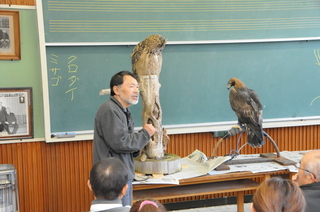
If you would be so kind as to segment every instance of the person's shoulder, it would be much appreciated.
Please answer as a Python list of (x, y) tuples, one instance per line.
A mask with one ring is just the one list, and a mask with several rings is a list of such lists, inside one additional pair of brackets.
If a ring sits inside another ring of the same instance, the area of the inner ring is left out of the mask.
[(123, 207), (123, 210), (121, 211), (125, 212), (129, 212), (130, 211), (130, 207)]
[(130, 210), (130, 208), (128, 207), (116, 207), (118, 208), (106, 209), (108, 210), (98, 211), (101, 212), (129, 212)]
[(121, 105), (117, 99), (113, 97), (110, 98), (110, 99), (104, 102), (100, 105), (100, 108), (109, 107), (119, 107)]
[(112, 100), (108, 100), (104, 102), (99, 106), (99, 108), (97, 112), (101, 112), (109, 109), (114, 107), (114, 102)]

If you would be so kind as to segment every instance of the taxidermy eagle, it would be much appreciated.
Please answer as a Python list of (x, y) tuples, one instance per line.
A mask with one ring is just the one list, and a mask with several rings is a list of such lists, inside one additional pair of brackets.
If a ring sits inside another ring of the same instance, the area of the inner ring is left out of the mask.
[[(238, 118), (238, 124), (243, 130), (248, 132), (248, 143), (253, 147), (261, 147), (264, 143), (264, 135), (262, 127), (262, 106), (260, 102), (259, 97), (255, 91), (246, 87), (246, 85), (240, 80), (236, 78), (232, 78), (228, 81), (227, 88), (230, 89), (229, 98), (230, 104), (232, 109), (236, 114)], [(231, 89), (229, 88), (234, 87)]]

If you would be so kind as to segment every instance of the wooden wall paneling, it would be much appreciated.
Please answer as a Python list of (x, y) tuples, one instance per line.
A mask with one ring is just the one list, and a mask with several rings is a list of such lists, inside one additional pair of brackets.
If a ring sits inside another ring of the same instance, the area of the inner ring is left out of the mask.
[(35, 6), (35, 0), (1, 0), (1, 3), (0, 4), (11, 5), (18, 5), (31, 6)]
[(295, 132), (294, 141), (293, 141), (295, 144), (297, 149), (304, 150), (303, 145), (302, 141), (301, 143), (301, 138), (303, 137), (300, 137), (301, 129), (301, 127), (296, 127)]
[(310, 126), (310, 130), (308, 135), (309, 137), (309, 139), (310, 149), (314, 149), (318, 147), (319, 139), (319, 132), (317, 130), (316, 126)]
[(320, 138), (320, 127), (316, 128), (316, 126), (313, 126), (313, 130), (314, 138), (313, 143), (316, 145), (312, 148), (315, 149), (319, 148)]
[(48, 166), (46, 168), (48, 172), (48, 176), (46, 176), (46, 184), (48, 186), (45, 192), (52, 198), (45, 200), (47, 207), (45, 211), (52, 212), (59, 211), (88, 211), (94, 194), (87, 188), (87, 182), (92, 164), (92, 141), (78, 141), (76, 142), (46, 143), (44, 148), (51, 154), (45, 154), (44, 156)]
[[(59, 196), (60, 200), (61, 201), (60, 206), (65, 208), (65, 210), (69, 211), (73, 208), (75, 208), (74, 199), (78, 192), (79, 192), (78, 187), (75, 186), (75, 177), (80, 173), (76, 173), (74, 169), (75, 163), (75, 158), (76, 160), (74, 153), (77, 152), (73, 148), (74, 152), (71, 151), (73, 150), (69, 147), (72, 147), (73, 142), (68, 142), (66, 143), (60, 143), (57, 147), (57, 151), (59, 152), (60, 158), (59, 162), (58, 167), (65, 167), (63, 168), (64, 172), (61, 175), (61, 180), (58, 182), (62, 188)], [(59, 169), (56, 171), (59, 172)], [(71, 158), (73, 158), (72, 162)]]
[[(32, 146), (34, 146), (30, 143), (25, 143), (27, 144), (23, 145), (22, 151), (22, 155), (24, 159), (24, 167), (23, 171), (24, 185), (23, 185), (26, 189), (27, 192), (28, 190), (28, 195), (23, 197), (24, 199), (25, 197), (25, 202), (29, 209), (30, 208), (35, 208), (35, 205), (36, 201), (29, 201), (33, 199), (36, 200), (34, 197), (34, 194), (37, 193), (36, 189), (33, 188), (33, 180), (37, 178), (38, 178), (37, 173), (32, 170), (33, 169), (35, 168), (36, 164), (31, 162), (33, 158), (32, 151)], [(32, 175), (27, 172), (33, 172), (33, 175)], [(29, 192), (32, 191), (34, 192)]]
[(296, 127), (293, 133), (293, 139), (295, 140), (292, 140), (293, 144), (293, 148), (296, 149), (301, 149), (301, 150), (303, 149), (301, 143), (296, 141), (300, 140), (299, 138), (300, 128), (298, 127)]
[(306, 132), (305, 137), (306, 137), (305, 141), (306, 145), (306, 149), (310, 149), (315, 147), (314, 146), (312, 143), (312, 137), (311, 139), (312, 135), (312, 128), (311, 126), (309, 133), (306, 129), (305, 127), (304, 130), (305, 134)]
[[(80, 205), (80, 201), (76, 202), (76, 197), (77, 199), (80, 192), (80, 188), (85, 187), (85, 184), (79, 185), (79, 176), (84, 174), (85, 173), (80, 173), (78, 168), (80, 164), (79, 165), (78, 160), (79, 150), (76, 148), (79, 147), (79, 142), (68, 142), (68, 154), (67, 152), (68, 159), (64, 165), (67, 167), (69, 166), (69, 170), (67, 170), (67, 175), (70, 175), (70, 181), (64, 181), (63, 187), (69, 185), (70, 189), (66, 192), (69, 197), (70, 211), (72, 208), (77, 210), (74, 211), (78, 211)], [(77, 189), (72, 189), (72, 188), (76, 188)]]
[[(74, 147), (76, 148), (70, 148), (71, 151), (74, 151), (75, 154), (74, 173), (80, 173), (73, 176), (75, 176), (74, 181), (76, 188), (79, 188), (79, 192), (76, 192), (77, 195), (75, 196), (74, 203), (76, 207), (76, 211), (82, 211), (85, 207), (88, 211), (89, 210), (91, 202), (93, 198), (93, 196), (92, 192), (88, 189), (87, 185), (87, 181), (89, 178), (89, 173), (92, 166), (92, 154), (90, 154), (92, 151), (92, 143), (87, 141), (81, 141), (73, 144), (77, 145)], [(78, 200), (84, 198), (84, 199), (84, 201), (80, 201), (80, 203)], [(87, 196), (89, 198), (87, 199), (83, 197)], [(75, 149), (76, 151), (72, 150)]]
[[(83, 157), (83, 171), (84, 175), (83, 176), (85, 184), (84, 195), (84, 199), (83, 203), (84, 205), (83, 207), (89, 210), (91, 203), (91, 202), (94, 198), (93, 192), (89, 190), (89, 189), (87, 186), (87, 180), (88, 180), (90, 175), (90, 171), (92, 167), (92, 155), (93, 157), (92, 150), (92, 141), (83, 141), (82, 144), (83, 151), (83, 155), (78, 156), (81, 157)], [(82, 180), (81, 181), (82, 183)]]
[[(78, 179), (77, 180), (79, 184), (79, 192), (76, 194), (81, 195), (82, 195), (86, 193), (87, 187), (87, 180), (89, 177), (89, 173), (85, 171), (85, 169), (84, 167), (86, 164), (84, 156), (88, 150), (84, 150), (83, 142), (79, 142), (78, 149), (79, 150), (74, 152), (78, 152), (76, 159), (76, 167), (75, 165), (76, 170), (75, 173), (83, 173), (78, 175)], [(78, 198), (75, 198), (76, 206), (77, 206), (76, 210), (80, 212), (81, 208), (86, 208), (85, 201), (78, 201)], [(89, 210), (89, 207), (86, 209)]]
[(315, 147), (315, 143), (313, 135), (314, 127), (312, 127), (314, 126), (310, 127), (309, 132), (308, 132), (305, 127), (305, 131), (307, 132), (306, 140), (307, 144), (307, 149), (313, 149)]
[(298, 128), (300, 132), (299, 134), (299, 138), (298, 142), (302, 143), (301, 144), (301, 149), (305, 149), (307, 148), (307, 144), (305, 139), (306, 139), (305, 135), (306, 136), (304, 129), (303, 131), (303, 127), (300, 127)]
[(318, 130), (315, 126), (312, 126), (312, 131), (314, 138), (313, 137), (312, 143), (314, 143), (313, 149), (319, 148), (320, 138), (320, 134), (319, 136), (320, 132), (320, 126)]
[[(58, 208), (59, 204), (59, 200), (55, 191), (56, 190), (62, 191), (57, 182), (58, 180), (58, 176), (56, 176), (56, 172), (57, 168), (56, 166), (57, 162), (55, 143), (49, 144), (42, 142), (41, 145), (42, 149), (43, 169), (44, 192), (43, 194), (46, 198), (44, 200), (44, 211), (59, 211)], [(63, 167), (61, 167), (60, 172), (63, 172)]]
[(22, 147), (22, 155), (24, 164), (23, 165), (23, 178), (22, 185), (25, 189), (27, 195), (23, 196), (25, 200), (25, 204), (29, 209), (34, 208), (40, 210), (42, 209), (41, 205), (43, 196), (41, 194), (43, 193), (42, 188), (42, 174), (41, 165), (42, 161), (41, 160), (39, 144), (31, 142), (32, 143), (25, 143)]
[(294, 131), (292, 127), (290, 130), (289, 128), (290, 132), (290, 135), (288, 139), (288, 141), (292, 143), (290, 146), (293, 150), (296, 149), (301, 149), (299, 145), (300, 144), (296, 142), (297, 136), (296, 130), (299, 128), (295, 128), (295, 129)]
[[(51, 212), (88, 211), (93, 197), (92, 192), (87, 188), (86, 184), (92, 164), (92, 141), (78, 141), (74, 142), (49, 143), (41, 142), (34, 142), (7, 144), (0, 144), (0, 164), (13, 164), (17, 170), (20, 205), (21, 212), (42, 211)], [(314, 149), (319, 149), (319, 136), (320, 125), (313, 126), (291, 127), (275, 129), (264, 129), (275, 141), (281, 151), (287, 150), (292, 151)], [(170, 141), (167, 147), (167, 152), (184, 157), (190, 154), (196, 149), (198, 149), (207, 155), (211, 155), (213, 148), (220, 138), (214, 138), (210, 132), (206, 133), (197, 133), (174, 135), (170, 135)], [(275, 151), (270, 142), (266, 138), (266, 144), (260, 148), (253, 148), (248, 145), (241, 150), (241, 154), (271, 153)], [(222, 142), (218, 149), (217, 155), (223, 155), (227, 154), (236, 147), (238, 136), (233, 136)], [(166, 200), (161, 201), (164, 203), (193, 200), (223, 197), (233, 195), (235, 193), (226, 193), (228, 194), (206, 195)], [(245, 132), (240, 139), (241, 145), (246, 141), (246, 136)], [(255, 178), (256, 182), (262, 182), (261, 178)]]
[(51, 192), (55, 194), (54, 198), (58, 200), (57, 204), (58, 208), (58, 211), (69, 210), (67, 211), (71, 210), (69, 208), (72, 203), (69, 198), (68, 195), (69, 194), (68, 189), (73, 185), (69, 184), (68, 188), (66, 188), (64, 183), (70, 181), (71, 175), (68, 176), (68, 170), (70, 170), (70, 166), (73, 165), (67, 161), (66, 158), (68, 143), (62, 143), (64, 142), (60, 143), (56, 143), (54, 147), (55, 153), (55, 158), (52, 158), (53, 163), (53, 167), (55, 167), (54, 172), (56, 179), (55, 183), (56, 185)]
[(43, 196), (42, 167), (42, 163), (40, 155), (40, 148), (39, 143), (35, 142), (30, 143), (2, 144), (0, 146), (0, 164), (14, 164), (17, 174), (17, 178), (19, 197), (19, 201), (20, 211), (43, 211)]

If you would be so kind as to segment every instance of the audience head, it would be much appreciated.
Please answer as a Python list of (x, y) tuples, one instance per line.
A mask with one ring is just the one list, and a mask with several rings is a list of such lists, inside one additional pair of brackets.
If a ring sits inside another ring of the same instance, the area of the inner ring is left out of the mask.
[(307, 152), (302, 158), (300, 162), (297, 175), (295, 180), (298, 184), (299, 186), (316, 182), (320, 180), (320, 151), (318, 150), (314, 150)]
[(166, 208), (158, 201), (153, 199), (146, 199), (144, 200), (139, 200), (134, 203), (131, 207), (130, 212), (167, 212)]
[(123, 84), (124, 80), (124, 76), (128, 75), (132, 77), (138, 81), (138, 77), (136, 75), (129, 71), (124, 71), (126, 70), (122, 71), (121, 71), (116, 74), (112, 77), (110, 82), (111, 96), (114, 96), (115, 94), (114, 90), (114, 86), (118, 86)]
[(253, 201), (251, 209), (251, 212), (305, 212), (306, 202), (302, 192), (298, 185), (297, 185), (292, 181), (276, 177), (267, 180), (262, 183), (257, 189), (253, 197)]
[(117, 158), (109, 157), (111, 158), (106, 158), (99, 161), (93, 166), (90, 172), (90, 178), (88, 181), (88, 187), (93, 191), (95, 198), (100, 199), (114, 200), (122, 198), (126, 192), (128, 187), (127, 183), (128, 179), (128, 173), (127, 169), (125, 165), (122, 161)]

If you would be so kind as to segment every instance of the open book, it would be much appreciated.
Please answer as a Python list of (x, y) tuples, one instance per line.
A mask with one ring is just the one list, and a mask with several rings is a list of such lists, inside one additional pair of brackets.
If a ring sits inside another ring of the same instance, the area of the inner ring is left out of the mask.
[(179, 180), (183, 179), (196, 177), (198, 176), (205, 175), (217, 167), (224, 162), (230, 159), (231, 157), (229, 156), (219, 157), (212, 159), (208, 159), (204, 153), (198, 150), (196, 150), (188, 156), (184, 158), (181, 159), (182, 169), (182, 170), (176, 173), (170, 175), (166, 175), (161, 179), (152, 179), (152, 177), (145, 177), (145, 180), (138, 181), (134, 181), (133, 184), (179, 184)]
[(207, 174), (224, 162), (232, 158), (230, 157), (232, 156), (227, 156), (217, 157), (213, 159), (208, 159), (206, 155), (202, 152), (198, 150), (196, 150), (188, 156), (184, 158), (181, 159), (182, 166), (182, 170), (180, 172), (172, 174), (173, 177), (180, 180), (183, 179), (195, 177)]

